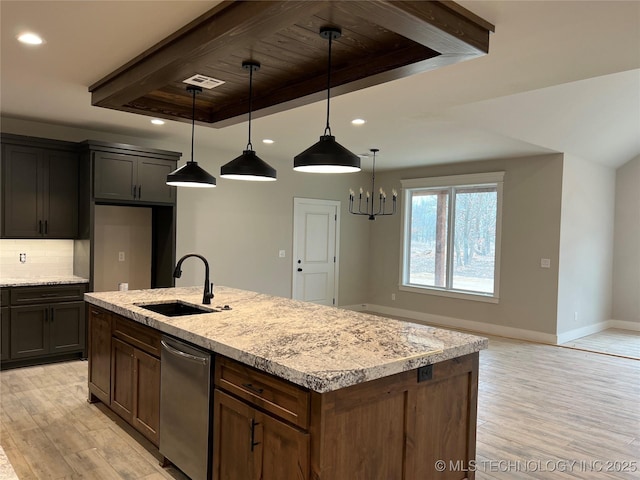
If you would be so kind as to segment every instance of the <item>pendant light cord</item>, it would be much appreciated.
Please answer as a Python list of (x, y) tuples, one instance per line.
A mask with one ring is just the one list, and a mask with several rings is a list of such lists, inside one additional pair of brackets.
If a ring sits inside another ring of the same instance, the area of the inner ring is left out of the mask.
[(248, 130), (248, 137), (247, 150), (253, 150), (251, 140), (251, 132), (252, 110), (252, 78), (254, 69), (254, 65), (250, 65), (249, 68), (250, 77), (249, 92), (249, 116), (248, 123), (249, 121)]
[(371, 215), (373, 215), (374, 209), (374, 203), (373, 199), (375, 194), (375, 169), (376, 153), (374, 150), (373, 155), (373, 165), (372, 176), (372, 180), (371, 209)]
[(194, 160), (194, 142), (195, 120), (195, 103), (196, 91), (194, 88), (192, 91), (193, 98), (192, 103), (192, 125), (191, 146), (191, 162), (195, 161)]
[(331, 130), (329, 122), (330, 114), (330, 100), (331, 78), (331, 63), (332, 43), (333, 35), (334, 34), (330, 33), (328, 38), (329, 42), (328, 57), (327, 80), (327, 114), (326, 125), (324, 135), (331, 135)]

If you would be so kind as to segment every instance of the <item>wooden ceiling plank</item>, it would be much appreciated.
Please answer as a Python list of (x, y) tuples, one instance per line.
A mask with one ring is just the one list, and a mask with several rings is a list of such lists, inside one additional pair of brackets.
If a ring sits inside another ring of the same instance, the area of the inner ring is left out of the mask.
[(403, 36), (444, 54), (458, 54), (467, 57), (473, 55), (482, 55), (488, 52), (489, 32), (470, 19), (465, 18), (460, 11), (454, 11), (447, 7), (447, 3), (436, 1), (423, 2), (419, 1), (391, 1), (361, 2), (347, 2), (349, 8), (357, 15), (362, 16), (394, 32), (402, 32)]
[[(418, 65), (426, 59), (429, 59), (438, 54), (422, 46), (415, 44), (411, 47), (403, 50), (390, 52), (377, 57), (375, 62), (371, 62), (370, 58), (364, 56), (339, 69), (332, 71), (332, 93), (346, 93), (354, 90), (349, 86), (360, 80), (374, 77), (385, 72), (391, 72), (404, 66), (408, 63)], [(305, 97), (308, 101), (312, 98), (314, 102), (326, 97), (327, 78), (325, 72), (312, 78), (299, 82), (282, 85), (276, 90), (255, 96), (253, 100), (254, 111), (257, 118), (285, 109), (283, 108), (273, 110), (272, 106), (285, 104), (290, 108), (291, 102), (299, 106), (296, 100), (299, 97)], [(248, 104), (237, 103), (225, 108), (221, 108), (213, 112), (213, 123), (217, 127), (230, 125), (229, 120), (243, 115), (248, 109)]]
[(90, 88), (93, 105), (114, 106), (127, 103), (142, 96), (148, 92), (161, 88), (177, 78), (187, 78), (197, 72), (199, 64), (209, 62), (216, 58), (223, 58), (229, 53), (239, 48), (246, 48), (259, 43), (264, 36), (278, 31), (294, 22), (296, 18), (312, 13), (324, 7), (324, 1), (304, 2), (293, 1), (289, 2), (249, 1), (251, 2), (233, 2), (208, 21), (195, 26), (189, 31), (140, 60), (106, 83), (98, 82), (98, 87)]

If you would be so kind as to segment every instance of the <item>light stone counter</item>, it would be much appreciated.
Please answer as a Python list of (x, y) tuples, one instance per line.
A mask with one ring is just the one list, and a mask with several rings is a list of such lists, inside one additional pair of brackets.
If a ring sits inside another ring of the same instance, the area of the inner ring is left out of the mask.
[(28, 286), (46, 286), (83, 283), (89, 283), (89, 279), (72, 275), (66, 275), (64, 276), (44, 276), (22, 277), (0, 277), (0, 288)]
[(315, 391), (323, 393), (465, 355), (487, 348), (488, 339), (480, 337), (372, 315), (225, 287), (217, 287), (210, 308), (229, 305), (231, 310), (172, 318), (141, 308), (139, 304), (162, 303), (178, 300), (201, 306), (203, 291), (202, 287), (188, 287), (118, 292), (105, 292), (84, 294), (87, 302), (174, 336)]

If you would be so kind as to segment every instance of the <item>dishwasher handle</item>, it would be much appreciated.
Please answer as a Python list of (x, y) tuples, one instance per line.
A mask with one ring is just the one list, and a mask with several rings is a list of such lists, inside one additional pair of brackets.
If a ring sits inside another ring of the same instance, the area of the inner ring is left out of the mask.
[(170, 353), (177, 356), (184, 358), (207, 365), (208, 363), (208, 357), (202, 357), (190, 354), (179, 350), (169, 345), (163, 340), (161, 340), (161, 345)]

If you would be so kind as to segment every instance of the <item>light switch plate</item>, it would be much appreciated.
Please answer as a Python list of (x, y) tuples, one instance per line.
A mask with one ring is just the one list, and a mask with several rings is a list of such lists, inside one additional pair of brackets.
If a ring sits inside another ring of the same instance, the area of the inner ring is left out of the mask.
[(279, 258), (285, 258), (286, 254), (285, 250), (279, 250)]
[(125, 253), (124, 251), (120, 251), (118, 255), (118, 261), (120, 262), (124, 262), (125, 260)]
[(541, 268), (550, 268), (551, 263), (549, 258), (541, 258), (540, 264)]

